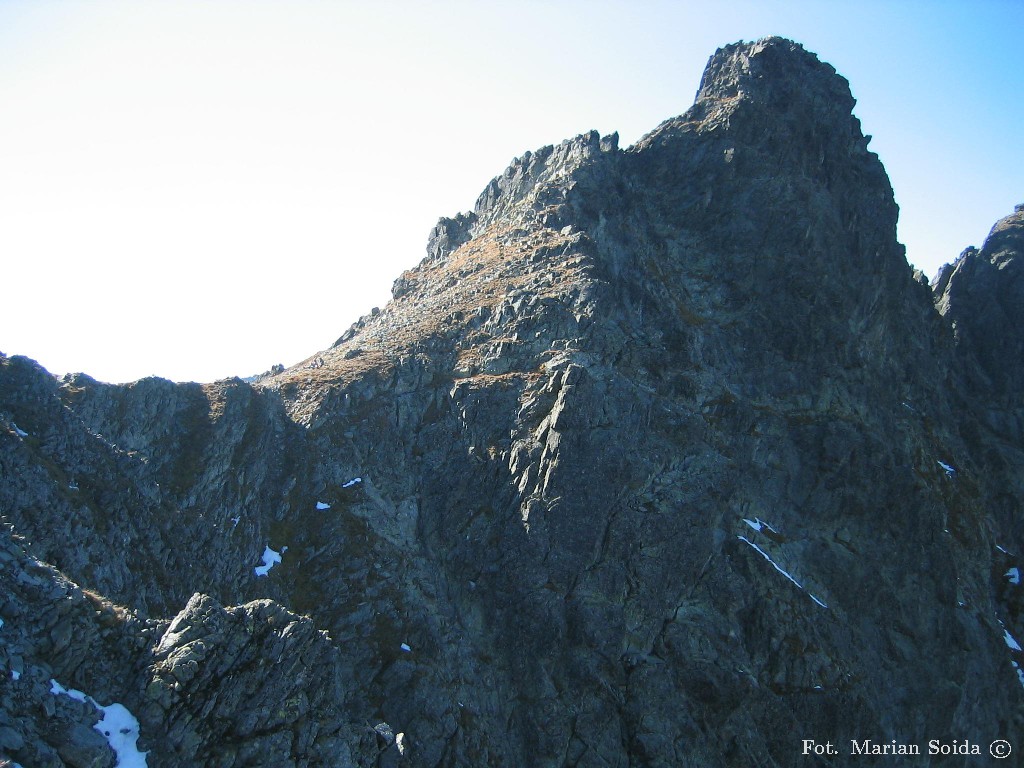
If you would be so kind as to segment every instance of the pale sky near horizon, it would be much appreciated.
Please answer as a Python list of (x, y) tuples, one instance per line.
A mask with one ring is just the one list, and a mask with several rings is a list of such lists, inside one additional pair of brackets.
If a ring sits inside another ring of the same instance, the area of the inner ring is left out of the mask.
[(391, 281), (422, 258), (429, 230), (439, 217), (470, 209), (487, 182), (523, 152), (588, 131), (619, 132), (623, 148), (691, 105), (705, 62), (719, 45), (776, 34), (795, 39), (847, 77), (858, 103), (855, 110), (888, 172), (901, 210), (899, 233), (910, 261), (931, 275), (968, 245), (980, 246), (991, 225), (1024, 200), (1024, 104), (1020, 87), (1024, 3), (1017, 0), (736, 2), (483, 2), (371, 2), (199, 0), (0, 0), (0, 351), (31, 356), (55, 374), (82, 370), (104, 381), (127, 381), (150, 375), (202, 381), (261, 372), (278, 363), (293, 364), (329, 346), (359, 316), (389, 300)]

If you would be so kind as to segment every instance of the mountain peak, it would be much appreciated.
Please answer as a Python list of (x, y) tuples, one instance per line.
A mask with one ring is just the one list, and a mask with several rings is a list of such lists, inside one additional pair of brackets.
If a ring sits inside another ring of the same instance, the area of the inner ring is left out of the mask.
[(933, 286), (936, 307), (953, 328), (959, 353), (966, 361), (964, 366), (972, 388), (985, 394), (988, 404), (985, 417), (999, 433), (1011, 435), (1019, 441), (1024, 433), (1024, 287), (1024, 206), (1018, 204), (1013, 212), (995, 223), (980, 250), (974, 247), (966, 248), (952, 265), (945, 265), (936, 276)]
[(1024, 253), (1024, 204), (1019, 204), (1015, 206), (1014, 212), (1002, 218), (993, 226), (988, 235), (982, 249), (983, 253), (995, 258), (1001, 252), (1013, 251), (1017, 253)]
[[(803, 178), (835, 190), (839, 187), (864, 188), (867, 195), (887, 200), (880, 224), (894, 238), (897, 210), (887, 176), (877, 156), (866, 149), (871, 137), (863, 134), (859, 120), (852, 114), (855, 103), (847, 80), (798, 43), (777, 36), (750, 43), (738, 42), (719, 49), (708, 61), (693, 106), (679, 117), (670, 118), (640, 140), (634, 149), (641, 151), (682, 140), (681, 153), (718, 151), (725, 164), (739, 160), (762, 176), (792, 175), (799, 184)], [(699, 136), (700, 147), (689, 146)]]
[(801, 95), (818, 100), (824, 93), (836, 109), (850, 111), (854, 105), (847, 80), (839, 75), (832, 66), (819, 60), (817, 56), (798, 43), (781, 37), (768, 37), (749, 43), (739, 42), (722, 47), (711, 56), (703, 74), (696, 98), (697, 103), (708, 100), (728, 100), (742, 97), (757, 98), (791, 99)]
[(1024, 413), (1021, 334), (1020, 210), (997, 224), (981, 252), (971, 250), (949, 282), (951, 312), (941, 317), (895, 241), (896, 206), (882, 164), (865, 146), (846, 81), (795, 42), (770, 38), (727, 46), (712, 56), (694, 106), (624, 150), (594, 131), (524, 154), (486, 185), (472, 212), (441, 220), (419, 265), (396, 280), (393, 300), (356, 323), (329, 350), (257, 383), (101, 385), (85, 377), (54, 378), (26, 360), (0, 358), (0, 595), (0, 668), (12, 674), (0, 691), (0, 746), (25, 765), (62, 765), (56, 751), (71, 743), (74, 764), (112, 764), (105, 743), (89, 745), (96, 714), (53, 695), (55, 681), (132, 711), (153, 768), (252, 764), (393, 766), (518, 765), (802, 765), (798, 733), (839, 744), (898, 729), (906, 743), (923, 744), (939, 732), (986, 744), (994, 722), (1020, 732), (1024, 599), (1021, 585)]

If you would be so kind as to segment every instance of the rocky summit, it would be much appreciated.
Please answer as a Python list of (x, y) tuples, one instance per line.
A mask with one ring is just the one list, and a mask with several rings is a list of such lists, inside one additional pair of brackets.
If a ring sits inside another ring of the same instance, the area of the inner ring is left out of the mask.
[(774, 38), (727, 46), (712, 55), (693, 106), (626, 148), (593, 132), (525, 154), (486, 186), (473, 211), (438, 221), (422, 262), (395, 280), (392, 302), (358, 321), (331, 347), (290, 368), (204, 385), (148, 379), (116, 387), (79, 374), (56, 378), (25, 357), (0, 357), (0, 756), (27, 768), (314, 766), (667, 766), (677, 767), (883, 765), (851, 748), (905, 747), (900, 765), (967, 765), (963, 751), (1001, 739), (1024, 751), (1024, 516), (1024, 208), (998, 223), (982, 249), (968, 249), (930, 285), (910, 268), (896, 239), (897, 208), (885, 171), (860, 128), (847, 80), (796, 43)]

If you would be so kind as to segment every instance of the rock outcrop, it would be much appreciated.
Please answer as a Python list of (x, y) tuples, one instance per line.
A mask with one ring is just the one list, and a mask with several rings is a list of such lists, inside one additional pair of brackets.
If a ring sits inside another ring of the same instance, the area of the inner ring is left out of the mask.
[(10, 526), (0, 644), (13, 678), (0, 683), (0, 749), (24, 765), (108, 765), (115, 758), (91, 726), (98, 708), (49, 693), (49, 678), (132, 711), (149, 766), (436, 766), (794, 766), (805, 762), (802, 739), (918, 743), (925, 754), (906, 763), (926, 766), (929, 738), (987, 743), (1023, 734), (1020, 576), (1022, 475), (1019, 211), (940, 279), (936, 295), (913, 276), (895, 236), (897, 210), (884, 169), (859, 128), (847, 82), (799, 45), (774, 38), (723, 48), (711, 58), (693, 107), (627, 148), (594, 132), (524, 155), (487, 186), (472, 212), (439, 221), (422, 262), (396, 280), (391, 303), (356, 322), (330, 349), (250, 383), (105, 385), (78, 374), (58, 381), (24, 357), (0, 359), (0, 511)]
[(1016, 542), (1024, 535), (1024, 518), (1021, 514), (1021, 500), (1024, 496), (1024, 478), (1020, 471), (1024, 441), (1024, 205), (1017, 205), (1014, 212), (995, 224), (980, 251), (972, 247), (965, 250), (955, 262), (942, 268), (933, 283), (936, 307), (952, 328), (955, 339), (965, 409), (969, 410), (980, 428), (970, 427), (978, 450), (986, 454), (986, 470), (994, 496), (988, 500), (988, 511), (998, 531), (1013, 531)]
[(965, 250), (954, 264), (944, 266), (935, 278), (936, 305), (953, 327), (960, 352), (967, 357), (964, 368), (970, 377), (971, 390), (986, 391), (989, 408), (1002, 411), (1009, 421), (996, 426), (1019, 444), (1024, 434), (1024, 333), (1024, 247), (1024, 205), (1018, 205), (1013, 213), (995, 224), (980, 251), (972, 247)]

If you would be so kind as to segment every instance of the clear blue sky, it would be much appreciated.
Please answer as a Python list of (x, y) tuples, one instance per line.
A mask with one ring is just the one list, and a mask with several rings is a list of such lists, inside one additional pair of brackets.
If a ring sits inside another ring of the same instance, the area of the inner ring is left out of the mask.
[(899, 234), (911, 261), (931, 275), (968, 245), (980, 245), (990, 226), (1024, 200), (1024, 102), (1020, 91), (1024, 4), (1018, 0), (895, 2), (520, 2), (132, 1), (56, 2), (0, 1), (0, 214), (0, 351), (34, 357), (55, 373), (83, 370), (103, 380), (124, 381), (150, 375), (201, 381), (260, 372), (279, 362), (292, 364), (328, 346), (360, 315), (387, 301), (392, 280), (419, 261), (436, 218), (469, 209), (487, 182), (520, 153), (590, 130), (619, 131), (623, 146), (690, 106), (705, 62), (718, 45), (776, 34), (796, 39), (846, 76), (858, 101), (856, 112), (889, 173), (901, 211)]

